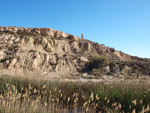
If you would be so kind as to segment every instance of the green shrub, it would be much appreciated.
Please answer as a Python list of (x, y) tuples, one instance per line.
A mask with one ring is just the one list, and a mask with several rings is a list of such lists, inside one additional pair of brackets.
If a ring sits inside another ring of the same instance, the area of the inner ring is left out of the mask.
[(91, 69), (96, 68), (100, 68), (104, 66), (108, 61), (108, 58), (107, 57), (103, 55), (98, 55), (100, 56), (95, 56), (89, 59), (90, 62), (89, 63)]

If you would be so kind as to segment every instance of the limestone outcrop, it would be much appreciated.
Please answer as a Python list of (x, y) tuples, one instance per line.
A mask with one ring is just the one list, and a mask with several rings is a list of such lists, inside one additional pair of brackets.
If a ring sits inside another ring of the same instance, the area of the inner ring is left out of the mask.
[(1, 32), (5, 32), (15, 34), (20, 34), (24, 35), (22, 34), (27, 35), (37, 35), (48, 36), (62, 39), (65, 38), (69, 38), (75, 40), (76, 40), (80, 37), (78, 37), (71, 35), (68, 34), (60, 31), (55, 30), (51, 28), (31, 28), (17, 27), (4, 27), (0, 26), (0, 30)]
[(111, 75), (116, 74), (131, 75), (134, 73), (142, 75), (150, 75), (150, 59), (144, 59), (132, 56), (105, 46), (101, 44), (95, 43), (91, 41), (69, 34), (49, 28), (34, 28), (12, 27), (0, 27), (0, 74), (9, 74), (25, 76), (32, 76), (45, 77), (46, 79), (57, 78), (64, 78), (75, 75), (79, 75), (86, 71), (86, 73), (90, 70), (86, 70), (86, 67), (89, 61), (88, 59), (92, 57), (92, 56), (103, 55), (107, 56), (109, 61), (108, 65), (104, 67), (100, 74), (109, 74)]

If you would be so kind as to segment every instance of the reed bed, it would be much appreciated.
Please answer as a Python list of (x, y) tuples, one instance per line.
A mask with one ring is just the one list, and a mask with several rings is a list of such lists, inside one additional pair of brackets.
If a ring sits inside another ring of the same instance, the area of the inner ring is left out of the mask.
[(114, 84), (92, 83), (87, 83), (71, 82), (49, 81), (39, 81), (16, 77), (11, 77), (7, 75), (2, 75), (4, 76), (0, 76), (0, 113), (141, 113), (150, 112), (149, 106), (150, 104), (150, 84), (124, 84), (126, 83), (118, 84)]

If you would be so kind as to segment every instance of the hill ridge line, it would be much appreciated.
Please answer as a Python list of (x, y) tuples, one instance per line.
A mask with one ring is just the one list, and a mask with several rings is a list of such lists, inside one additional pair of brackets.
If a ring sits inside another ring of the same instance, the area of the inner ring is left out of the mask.
[(2, 32), (6, 32), (16, 34), (31, 35), (36, 35), (40, 36), (38, 35), (45, 36), (54, 37), (59, 39), (63, 39), (68, 38), (74, 40), (78, 40), (81, 38), (61, 31), (52, 29), (53, 28), (31, 28), (21, 27), (9, 26), (3, 27), (5, 26), (0, 26), (0, 31)]

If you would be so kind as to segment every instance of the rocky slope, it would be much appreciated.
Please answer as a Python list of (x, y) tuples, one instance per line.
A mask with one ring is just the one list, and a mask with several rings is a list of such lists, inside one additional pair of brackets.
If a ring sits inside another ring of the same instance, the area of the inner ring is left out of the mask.
[(150, 74), (150, 59), (144, 59), (137, 57), (131, 56), (100, 44), (72, 35), (59, 31), (49, 28), (34, 28), (12, 27), (0, 27), (0, 74), (24, 75), (25, 76), (36, 76), (48, 78), (63, 78), (75, 76), (80, 75), (84, 75), (82, 74), (90, 70), (86, 70), (86, 66), (90, 57), (104, 54), (109, 60), (108, 64), (104, 68), (100, 75), (115, 76), (126, 78), (130, 77), (149, 76)]

